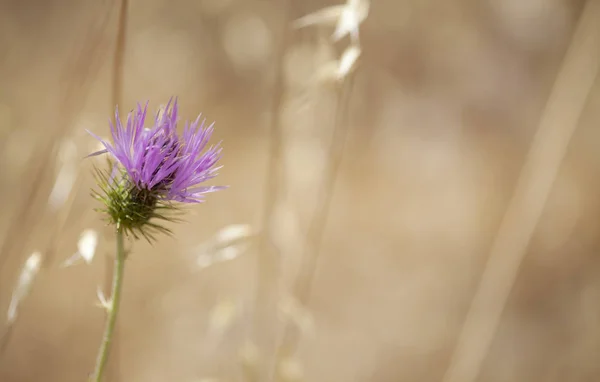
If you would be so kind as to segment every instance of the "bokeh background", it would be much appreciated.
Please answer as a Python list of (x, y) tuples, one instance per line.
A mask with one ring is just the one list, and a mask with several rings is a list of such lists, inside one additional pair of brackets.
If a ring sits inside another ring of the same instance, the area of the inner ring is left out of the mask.
[[(214, 183), (230, 185), (228, 190), (209, 195), (207, 203), (191, 208), (186, 223), (174, 226), (174, 238), (163, 237), (154, 245), (138, 241), (127, 264), (123, 306), (107, 381), (267, 381), (257, 370), (275, 370), (273, 379), (283, 381), (443, 381), (491, 248), (544, 114), (572, 110), (568, 97), (547, 107), (552, 94), (568, 94), (585, 73), (570, 70), (559, 86), (557, 80), (568, 54), (597, 62), (597, 51), (573, 49), (585, 41), (600, 44), (599, 28), (576, 35), (577, 24), (585, 17), (600, 23), (598, 6), (585, 8), (584, 0), (373, 0), (360, 32), (361, 55), (352, 72), (336, 83), (323, 74), (351, 43), (347, 37), (333, 44), (331, 25), (292, 29), (292, 20), (336, 3), (313, 0), (130, 0), (127, 8), (124, 46), (118, 51), (120, 1), (0, 0), (0, 313), (7, 310), (23, 264), (33, 251), (42, 253), (43, 264), (12, 325), (1, 318), (0, 382), (84, 381), (93, 367), (105, 317), (97, 305), (97, 288), (107, 288), (115, 236), (94, 211), (92, 167), (104, 162), (83, 158), (98, 145), (85, 129), (106, 137), (116, 102), (123, 112), (148, 99), (151, 111), (178, 95), (183, 119), (194, 119), (199, 113), (216, 124), (215, 140), (224, 140), (223, 170)], [(484, 355), (476, 381), (596, 381), (600, 379), (600, 200), (599, 111), (600, 89), (596, 80), (575, 120), (577, 125), (514, 282), (506, 304), (500, 300), (503, 310), (490, 347)], [(61, 267), (77, 250), (79, 235), (90, 228), (100, 234), (93, 263)], [(232, 244), (217, 232), (227, 227), (253, 234)]]

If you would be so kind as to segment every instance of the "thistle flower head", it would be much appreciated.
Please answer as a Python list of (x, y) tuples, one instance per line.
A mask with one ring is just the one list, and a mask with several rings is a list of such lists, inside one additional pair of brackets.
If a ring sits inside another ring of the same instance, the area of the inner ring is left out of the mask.
[(121, 122), (117, 108), (114, 123), (110, 122), (112, 144), (90, 133), (103, 144), (104, 149), (90, 155), (109, 154), (109, 159), (113, 159), (113, 167), (110, 173), (98, 172), (99, 185), (103, 192), (96, 195), (104, 202), (111, 223), (135, 235), (136, 231), (146, 235), (145, 228), (152, 228), (164, 232), (169, 230), (151, 221), (154, 218), (172, 221), (162, 212), (175, 208), (172, 202), (191, 203), (202, 202), (206, 193), (212, 192), (225, 188), (213, 186), (201, 186), (203, 182), (215, 177), (220, 167), (214, 167), (222, 155), (219, 144), (206, 148), (213, 131), (213, 124), (206, 127), (199, 117), (192, 123), (186, 122), (182, 135), (177, 133), (178, 111), (177, 100), (169, 102), (165, 108), (157, 114), (151, 128), (145, 128), (147, 104), (143, 107), (138, 104), (137, 109), (129, 114), (125, 125)]

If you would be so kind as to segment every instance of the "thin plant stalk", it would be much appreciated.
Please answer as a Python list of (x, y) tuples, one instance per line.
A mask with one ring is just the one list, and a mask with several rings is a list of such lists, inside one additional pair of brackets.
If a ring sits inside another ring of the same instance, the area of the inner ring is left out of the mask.
[(570, 45), (557, 76), (540, 121), (539, 126), (520, 174), (518, 182), (493, 243), (478, 286), (457, 339), (455, 348), (442, 382), (474, 382), (478, 379), (495, 336), (522, 262), (525, 256), (568, 148), (569, 143), (584, 112), (598, 74), (598, 64), (600, 60), (600, 3), (589, 0), (585, 5)]
[(2, 359), (7, 348), (13, 333), (13, 328), (14, 328), (13, 324), (10, 324), (0, 336), (0, 363)]
[(294, 286), (294, 291), (300, 303), (306, 304), (310, 296), (325, 228), (335, 187), (337, 180), (347, 140), (348, 128), (347, 120), (354, 82), (354, 78), (351, 74), (345, 80), (338, 92), (338, 99), (335, 114), (334, 129), (329, 150), (329, 160), (328, 167), (323, 177), (324, 181), (317, 202), (313, 217), (308, 228), (306, 252), (302, 258), (299, 274)]
[(72, 216), (73, 212), (73, 207), (77, 196), (82, 185), (82, 178), (79, 174), (79, 168), (77, 171), (76, 178), (65, 204), (60, 209), (56, 217), (56, 224), (52, 224), (52, 234), (50, 237), (47, 247), (45, 260), (42, 265), (47, 268), (52, 265), (52, 261), (58, 250), (58, 243), (62, 233), (63, 233), (67, 223)]
[[(291, 18), (291, 1), (287, 0), (281, 5), (283, 16), (281, 27), (281, 35), (274, 61), (273, 68), (274, 76), (272, 106), (271, 110), (269, 139), (269, 149), (265, 190), (265, 198), (263, 207), (262, 226), (263, 231), (259, 238), (257, 260), (257, 284), (255, 292), (254, 323), (253, 321), (254, 338), (260, 350), (265, 356), (274, 353), (276, 344), (276, 338), (273, 332), (273, 324), (277, 317), (278, 284), (280, 269), (279, 255), (272, 244), (270, 229), (274, 208), (279, 191), (280, 192), (282, 145), (282, 133), (280, 123), (282, 105), (285, 91), (284, 86), (283, 63), (286, 50), (290, 41), (289, 23)], [(266, 374), (271, 368), (267, 365), (261, 365), (260, 370), (253, 370), (259, 374), (258, 380), (266, 380)]]
[[(45, 192), (46, 188), (43, 186), (53, 162), (50, 158), (57, 142), (64, 137), (76, 114), (83, 106), (94, 79), (98, 73), (107, 51), (106, 46), (106, 31), (110, 24), (111, 6), (102, 7), (105, 8), (95, 16), (84, 39), (82, 48), (76, 52), (76, 57), (72, 65), (68, 65), (60, 74), (61, 78), (69, 79), (64, 91), (60, 96), (58, 120), (52, 133), (53, 139), (42, 140), (39, 147), (35, 149), (36, 155), (31, 161), (25, 173), (30, 174), (29, 183), (20, 187), (27, 192), (21, 199), (22, 203), (17, 206), (14, 215), (23, 224), (14, 224), (10, 225), (6, 234), (0, 241), (0, 271), (13, 256), (22, 252), (26, 243), (30, 242), (27, 233), (35, 232), (39, 222), (44, 222), (39, 217), (41, 195)], [(0, 142), (1, 150), (4, 142)], [(28, 227), (27, 231), (22, 229)]]
[[(338, 92), (338, 99), (335, 113), (334, 128), (329, 149), (329, 156), (328, 167), (323, 175), (324, 183), (320, 190), (316, 208), (308, 229), (306, 250), (302, 257), (299, 273), (294, 284), (293, 291), (298, 302), (303, 306), (307, 306), (310, 298), (321, 251), (321, 247), (328, 216), (347, 140), (348, 131), (347, 120), (354, 81), (354, 76), (350, 75), (345, 80)], [(286, 358), (295, 353), (300, 339), (299, 333), (290, 322), (286, 322), (283, 333), (276, 350), (274, 369)], [(268, 380), (279, 380), (276, 375), (276, 370), (272, 369)]]
[(116, 256), (114, 260), (114, 267), (112, 289), (110, 303), (106, 307), (108, 314), (105, 330), (101, 346), (98, 353), (94, 374), (93, 382), (101, 382), (108, 360), (109, 353), (115, 330), (121, 299), (126, 254), (124, 246), (124, 234), (122, 229), (117, 229), (116, 236)]
[[(125, 56), (127, 39), (129, 0), (120, 0), (116, 8), (118, 13), (117, 30), (115, 41), (112, 68), (111, 101), (111, 108), (118, 105), (122, 106), (125, 60)], [(118, 338), (118, 334), (115, 334), (113, 342), (113, 353), (116, 357), (117, 362), (114, 362), (110, 371), (110, 379), (115, 382), (120, 380), (119, 374), (120, 370), (118, 360), (121, 358), (117, 356), (119, 351)], [(111, 281), (111, 277), (115, 279), (115, 274), (112, 275), (107, 271), (104, 288), (106, 293)], [(109, 260), (107, 257), (106, 269), (110, 269)]]

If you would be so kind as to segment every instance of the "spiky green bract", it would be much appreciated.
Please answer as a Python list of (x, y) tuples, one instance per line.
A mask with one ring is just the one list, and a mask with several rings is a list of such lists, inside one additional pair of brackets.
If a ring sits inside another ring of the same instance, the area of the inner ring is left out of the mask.
[(113, 167), (113, 174), (95, 167), (95, 175), (100, 191), (92, 190), (93, 196), (104, 204), (104, 207), (96, 210), (105, 214), (110, 225), (114, 225), (118, 229), (122, 229), (125, 234), (130, 235), (137, 239), (142, 236), (151, 243), (156, 240), (154, 234), (161, 233), (171, 235), (172, 231), (161, 224), (165, 222), (182, 222), (177, 216), (181, 213), (181, 209), (168, 200), (162, 198), (163, 192), (159, 189), (139, 188), (132, 184), (126, 170)]

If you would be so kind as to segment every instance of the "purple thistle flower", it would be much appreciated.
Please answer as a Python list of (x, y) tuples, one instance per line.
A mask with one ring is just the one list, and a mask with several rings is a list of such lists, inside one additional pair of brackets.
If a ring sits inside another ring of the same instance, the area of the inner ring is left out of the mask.
[(110, 122), (113, 144), (109, 143), (90, 132), (106, 149), (91, 154), (91, 156), (107, 153), (118, 162), (123, 176), (117, 180), (115, 174), (119, 166), (114, 167), (111, 177), (103, 177), (101, 184), (106, 195), (102, 198), (114, 223), (125, 226), (129, 230), (142, 228), (152, 217), (165, 218), (155, 212), (157, 205), (171, 202), (194, 203), (203, 202), (204, 194), (227, 188), (215, 186), (201, 186), (204, 182), (215, 177), (220, 167), (214, 167), (220, 158), (222, 149), (219, 144), (205, 149), (214, 130), (213, 123), (207, 127), (200, 120), (200, 116), (192, 123), (186, 122), (182, 135), (177, 134), (178, 110), (177, 100), (170, 100), (163, 112), (157, 114), (153, 126), (149, 128), (144, 128), (147, 111), (147, 104), (143, 107), (138, 104), (136, 111), (129, 114), (125, 125), (120, 121), (118, 108), (115, 113), (115, 123)]
[(214, 177), (222, 166), (214, 167), (221, 156), (222, 147), (218, 144), (203, 152), (214, 130), (213, 124), (205, 128), (203, 120), (200, 124), (200, 116), (191, 124), (187, 122), (183, 133), (180, 137), (177, 132), (178, 107), (176, 99), (174, 102), (169, 101), (163, 113), (158, 113), (152, 128), (148, 129), (144, 128), (148, 104), (143, 108), (138, 104), (135, 114), (129, 113), (125, 127), (120, 121), (118, 109), (115, 114), (115, 125), (110, 122), (113, 145), (94, 135), (104, 145), (105, 149), (90, 155), (109, 153), (122, 165), (134, 185), (140, 189), (156, 191), (161, 199), (189, 203), (202, 202), (204, 194), (220, 190), (227, 187), (205, 186), (198, 185)]

